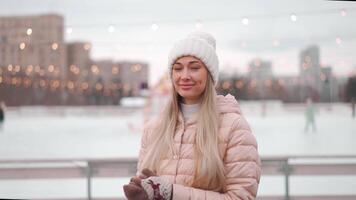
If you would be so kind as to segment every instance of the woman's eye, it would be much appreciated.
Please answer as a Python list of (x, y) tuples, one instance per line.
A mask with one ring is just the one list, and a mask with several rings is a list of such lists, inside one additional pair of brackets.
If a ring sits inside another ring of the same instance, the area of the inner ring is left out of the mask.
[(181, 67), (174, 67), (173, 70), (178, 71), (182, 69)]

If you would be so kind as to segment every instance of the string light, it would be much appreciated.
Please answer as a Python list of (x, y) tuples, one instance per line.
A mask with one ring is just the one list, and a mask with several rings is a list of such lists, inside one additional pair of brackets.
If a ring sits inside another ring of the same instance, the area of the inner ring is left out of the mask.
[(67, 27), (66, 29), (66, 33), (70, 35), (71, 33), (72, 35), (73, 29), (71, 27)]
[(19, 72), (21, 68), (20, 67), (19, 65), (16, 65), (14, 69), (15, 74), (16, 73)]
[(69, 90), (73, 90), (74, 88), (74, 82), (72, 81), (68, 81), (67, 83), (67, 87)]
[(241, 20), (241, 21), (243, 25), (247, 26), (249, 23), (249, 19), (245, 17)]
[[(12, 78), (8, 77), (0, 77), (0, 83), (5, 83), (9, 79), (12, 84), (17, 86), (23, 83), (24, 88), (30, 85), (30, 81), (27, 77), (23, 79), (19, 77)], [(13, 72), (11, 76), (15, 73), (21, 71), (21, 67), (18, 65), (8, 65), (7, 68), (9, 71)], [(336, 44), (341, 45), (341, 44), (345, 38), (342, 34), (341, 37), (337, 37), (333, 36), (328, 38), (329, 41), (335, 39)], [(28, 67), (23, 69), (26, 74), (31, 74), (34, 68), (31, 64)], [(141, 70), (141, 65), (132, 65), (132, 71), (137, 71)], [(249, 18), (245, 17), (241, 21), (243, 25), (249, 25)], [(290, 20), (294, 22), (298, 19), (296, 14), (290, 14)], [(347, 14), (345, 9), (340, 10), (342, 11), (338, 10), (338, 11), (342, 17), (345, 17)], [(26, 43), (22, 41), (18, 47), (22, 50), (26, 48)], [(159, 29), (158, 24), (152, 24), (150, 28), (154, 31)], [(43, 79), (39, 82), (41, 87), (45, 87), (48, 83)], [(32, 35), (33, 31), (30, 27), (25, 31), (28, 36)], [(273, 46), (279, 46), (281, 41), (274, 39), (273, 42)], [(55, 68), (53, 65), (48, 65), (48, 72), (53, 72)], [(51, 47), (54, 50), (58, 49), (58, 43), (53, 43)], [(89, 44), (85, 44), (84, 47), (85, 50), (89, 50), (91, 48)], [(118, 73), (118, 69), (112, 67), (112, 74)], [(42, 74), (45, 75), (45, 68), (42, 70), (38, 70), (42, 77)], [(68, 34), (72, 33), (72, 29), (70, 26), (67, 30)], [(198, 26), (202, 27), (202, 24), (200, 22), (196, 24), (196, 29)], [(111, 32), (115, 32), (115, 27), (112, 25)], [(240, 46), (246, 46), (246, 42), (242, 42)], [(345, 65), (345, 61), (341, 61), (341, 64)], [(36, 65), (35, 72), (37, 68), (40, 69), (40, 67)], [(58, 81), (58, 85), (60, 86), (62, 82)], [(298, 13), (298, 17), (304, 15)], [(75, 68), (75, 72), (80, 69), (78, 68)], [(0, 68), (0, 75), (3, 72)], [(3, 74), (7, 74), (5, 70)], [(99, 72), (99, 67), (98, 70), (93, 70)], [(78, 81), (78, 88), (80, 84)], [(85, 84), (89, 87), (88, 83)], [(110, 26), (108, 30), (110, 32)], [(131, 87), (128, 84), (127, 87)], [(52, 85), (51, 83), (47, 85)], [(6, 67), (3, 68), (6, 70)], [(322, 79), (322, 76), (319, 77)], [(82, 83), (81, 87), (84, 84)], [(60, 71), (56, 69), (58, 72)], [(73, 87), (74, 89), (74, 82)], [(87, 45), (87, 49), (86, 46)]]
[[(281, 13), (267, 14), (254, 15), (248, 16), (239, 16), (223, 18), (219, 18), (199, 19), (194, 19), (190, 20), (184, 19), (175, 19), (167, 20), (155, 21), (161, 24), (166, 23), (191, 23), (198, 20), (200, 21), (202, 20), (205, 22), (214, 21), (212, 22), (221, 21), (232, 21), (241, 20), (242, 17), (244, 17), (250, 20), (255, 19), (253, 20), (263, 19), (263, 20), (267, 19), (271, 19), (275, 20), (277, 18), (286, 18), (286, 16), (285, 12), (279, 12)], [(322, 15), (333, 14), (343, 12), (342, 10), (347, 11), (344, 9), (340, 10), (339, 8), (335, 9), (312, 10), (310, 10), (302, 11), (298, 12), (298, 16), (309, 16)], [(127, 23), (127, 21), (122, 21), (121, 23), (119, 22), (114, 25), (125, 26), (131, 26), (129, 27), (136, 26), (149, 26), (150, 23), (151, 25), (151, 21), (143, 21)], [(86, 28), (91, 29), (95, 26), (100, 27), (98, 26), (103, 27), (103, 25), (101, 24), (88, 24), (84, 25), (80, 25), (80, 29)], [(356, 8), (348, 8), (347, 12), (352, 12), (356, 11)], [(297, 13), (291, 13), (293, 14), (288, 16), (293, 16), (294, 19), (297, 19)], [(67, 27), (71, 27), (73, 26), (69, 26)]]
[(56, 42), (52, 43), (52, 47), (51, 45), (52, 49), (53, 50), (57, 50), (58, 48), (58, 43), (54, 43)]
[(20, 49), (23, 50), (25, 49), (26, 45), (24, 42), (21, 42), (19, 46)]
[(29, 65), (26, 70), (26, 75), (29, 75), (27, 76), (31, 75), (31, 74), (33, 70), (33, 66), (31, 65)]
[(290, 15), (290, 18), (292, 22), (296, 22), (297, 20), (297, 15), (293, 13)]
[(83, 82), (82, 84), (81, 82), (81, 86), (82, 90), (87, 90), (89, 88), (89, 84), (87, 82)]
[(32, 29), (30, 28), (28, 28), (26, 32), (26, 33), (29, 37), (32, 33)]
[(115, 65), (112, 69), (112, 74), (118, 74), (119, 72), (119, 68), (116, 66)]
[(133, 72), (137, 72), (141, 70), (142, 68), (143, 67), (139, 64), (135, 64), (137, 65), (132, 65), (131, 70)]
[(100, 83), (96, 83), (95, 88), (97, 89), (95, 90), (99, 90), (98, 91), (103, 89), (103, 85)]
[(239, 89), (243, 88), (244, 84), (245, 83), (241, 80), (238, 80), (237, 82), (236, 80), (235, 87)]
[(108, 30), (109, 33), (111, 33), (115, 32), (115, 26), (113, 25), (109, 25)]
[(100, 72), (100, 71), (97, 65), (92, 65), (91, 68), (92, 73), (97, 74), (101, 73)]
[(228, 81), (225, 81), (222, 86), (223, 89), (225, 90), (230, 89), (231, 85), (232, 84)]
[(76, 69), (76, 65), (70, 65), (70, 70), (71, 72), (72, 70), (73, 74)]
[(89, 43), (86, 43), (86, 45), (85, 43), (83, 47), (85, 51), (86, 49), (87, 51), (90, 50), (91, 46)]
[(155, 23), (154, 22), (151, 26), (151, 30), (156, 31), (158, 30), (159, 26)]
[(54, 70), (54, 66), (53, 65), (49, 65), (48, 67), (48, 71), (52, 73)]
[(8, 64), (8, 71), (11, 72), (13, 68), (14, 67), (10, 64), (9, 66)]

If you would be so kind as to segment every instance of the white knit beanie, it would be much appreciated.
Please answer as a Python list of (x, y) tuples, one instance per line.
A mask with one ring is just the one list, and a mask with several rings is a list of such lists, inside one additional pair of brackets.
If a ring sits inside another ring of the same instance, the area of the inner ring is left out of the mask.
[(168, 59), (168, 63), (170, 76), (172, 75), (172, 67), (175, 61), (179, 58), (183, 56), (193, 56), (199, 59), (204, 63), (211, 75), (213, 79), (215, 86), (218, 82), (219, 70), (219, 64), (218, 57), (216, 53), (216, 42), (214, 37), (210, 34), (205, 32), (198, 31), (190, 34), (184, 39), (177, 42), (174, 46), (170, 52)]

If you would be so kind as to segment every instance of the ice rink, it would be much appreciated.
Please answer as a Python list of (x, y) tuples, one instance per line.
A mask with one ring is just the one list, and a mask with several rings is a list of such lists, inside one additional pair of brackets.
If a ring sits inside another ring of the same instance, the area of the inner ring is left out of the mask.
[[(138, 156), (141, 131), (145, 117), (142, 108), (102, 107), (55, 107), (51, 108), (39, 107), (8, 108), (6, 122), (1, 126), (0, 137), (0, 160), (53, 159), (129, 158)], [(356, 155), (356, 119), (352, 119), (350, 106), (346, 104), (317, 104), (316, 122), (317, 132), (304, 132), (305, 121), (304, 116), (304, 106), (300, 104), (293, 104), (285, 105), (279, 102), (268, 102), (264, 117), (261, 111), (262, 105), (257, 102), (240, 102), (241, 108), (257, 139), (261, 157), (270, 156), (331, 155), (335, 156)], [(85, 179), (47, 180), (0, 180), (0, 197), (13, 198), (49, 198), (86, 197), (86, 184)], [(356, 194), (356, 177), (348, 176), (319, 176), (315, 177), (291, 177), (291, 194)], [(117, 179), (107, 178), (95, 178), (93, 184), (93, 197), (122, 197), (122, 184), (127, 182), (128, 178)], [(283, 177), (275, 176), (268, 176), (261, 179), (259, 194), (268, 195), (283, 194)]]

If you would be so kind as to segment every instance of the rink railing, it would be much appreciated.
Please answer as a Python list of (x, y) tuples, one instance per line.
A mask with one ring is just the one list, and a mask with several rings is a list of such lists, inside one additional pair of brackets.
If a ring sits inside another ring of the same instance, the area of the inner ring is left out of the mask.
[[(137, 158), (119, 159), (82, 159), (70, 160), (66, 159), (60, 160), (57, 159), (53, 160), (0, 160), (0, 180), (25, 179), (45, 179), (80, 178), (86, 178), (87, 188), (87, 198), (64, 198), (65, 200), (94, 199), (92, 195), (92, 178), (99, 177), (109, 177), (113, 178), (126, 177), (132, 177), (136, 172), (136, 168)], [(259, 196), (257, 200), (291, 200), (309, 200), (330, 199), (347, 200), (356, 199), (356, 195), (336, 195), (314, 196), (291, 196), (289, 192), (290, 187), (289, 180), (289, 176), (339, 175), (356, 175), (356, 156), (276, 156), (272, 157), (262, 157), (262, 175), (284, 175), (284, 187), (285, 191), (284, 196)], [(94, 198), (98, 200), (111, 200), (119, 198)], [(45, 198), (49, 200), (55, 200), (51, 199)]]

